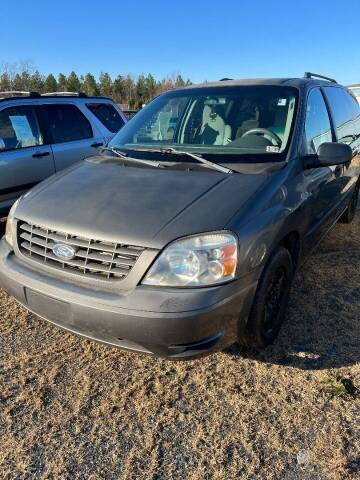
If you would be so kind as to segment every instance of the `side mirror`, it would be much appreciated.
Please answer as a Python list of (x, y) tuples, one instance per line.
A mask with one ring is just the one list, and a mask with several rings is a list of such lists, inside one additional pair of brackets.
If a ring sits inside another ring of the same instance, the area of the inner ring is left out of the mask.
[(305, 158), (305, 168), (312, 168), (327, 167), (331, 166), (347, 164), (352, 160), (353, 154), (351, 147), (347, 144), (339, 143), (326, 142), (321, 144), (316, 155), (310, 155)]
[(6, 148), (6, 146), (4, 141), (0, 136), (0, 151), (5, 150)]

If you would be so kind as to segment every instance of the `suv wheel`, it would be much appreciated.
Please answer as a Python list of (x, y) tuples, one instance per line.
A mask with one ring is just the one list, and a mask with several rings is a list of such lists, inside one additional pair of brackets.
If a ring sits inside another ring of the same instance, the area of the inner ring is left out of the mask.
[(353, 221), (355, 216), (358, 202), (359, 198), (359, 193), (360, 185), (359, 182), (347, 208), (343, 215), (341, 217), (339, 221), (342, 223), (349, 224)]
[[(245, 341), (246, 345), (254, 347), (265, 347), (270, 344), (276, 339), (286, 314), (290, 290), (293, 277), (293, 263), (289, 251), (283, 247), (278, 247), (270, 258), (260, 278), (259, 282), (248, 321)], [(245, 342), (241, 339), (239, 339), (240, 344)]]

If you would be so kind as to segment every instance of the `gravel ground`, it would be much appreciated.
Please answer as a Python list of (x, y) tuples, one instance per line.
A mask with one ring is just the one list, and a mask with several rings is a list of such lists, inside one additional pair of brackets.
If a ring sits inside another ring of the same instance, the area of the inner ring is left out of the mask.
[(298, 272), (293, 288), (288, 318), (276, 344), (262, 353), (236, 348), (188, 363), (178, 363), (119, 351), (65, 333), (26, 311), (0, 289), (0, 475), (2, 479), (274, 479), (358, 479), (360, 475), (360, 375), (360, 328), (359, 324), (360, 298), (360, 212), (352, 226), (338, 225)]

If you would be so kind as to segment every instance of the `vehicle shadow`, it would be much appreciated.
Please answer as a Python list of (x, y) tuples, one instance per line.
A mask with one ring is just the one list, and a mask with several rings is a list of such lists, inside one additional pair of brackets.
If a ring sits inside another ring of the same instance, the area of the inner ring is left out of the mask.
[(297, 273), (293, 285), (287, 318), (275, 344), (262, 351), (234, 346), (226, 350), (229, 354), (258, 360), (264, 362), (309, 370), (317, 370), (350, 366), (360, 361), (360, 211), (352, 225), (338, 224), (314, 253), (307, 258)]

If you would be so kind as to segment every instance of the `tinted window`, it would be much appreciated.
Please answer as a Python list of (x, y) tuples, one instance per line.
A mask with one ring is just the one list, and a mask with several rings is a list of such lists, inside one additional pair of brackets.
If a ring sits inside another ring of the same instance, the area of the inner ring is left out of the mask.
[(114, 107), (114, 106), (108, 103), (90, 103), (86, 105), (89, 110), (96, 116), (107, 129), (115, 134), (124, 124), (124, 122), (117, 110)]
[(359, 116), (358, 105), (356, 105), (355, 99), (342, 88), (330, 87), (326, 87), (324, 90), (329, 102), (335, 124), (338, 141), (344, 143), (350, 143), (355, 135), (354, 127), (355, 119)]
[(317, 152), (320, 145), (326, 142), (332, 142), (332, 136), (330, 120), (324, 99), (319, 89), (311, 91), (308, 98), (305, 127), (305, 131), (307, 147), (307, 153), (312, 154)]
[(53, 143), (60, 143), (67, 142), (89, 138), (93, 136), (91, 127), (88, 121), (78, 108), (73, 105), (46, 105), (47, 121), (53, 141)]
[(9, 150), (41, 145), (43, 144), (43, 139), (40, 132), (36, 116), (32, 107), (27, 106), (23, 107), (12, 107), (0, 111), (0, 151), (5, 150)]

